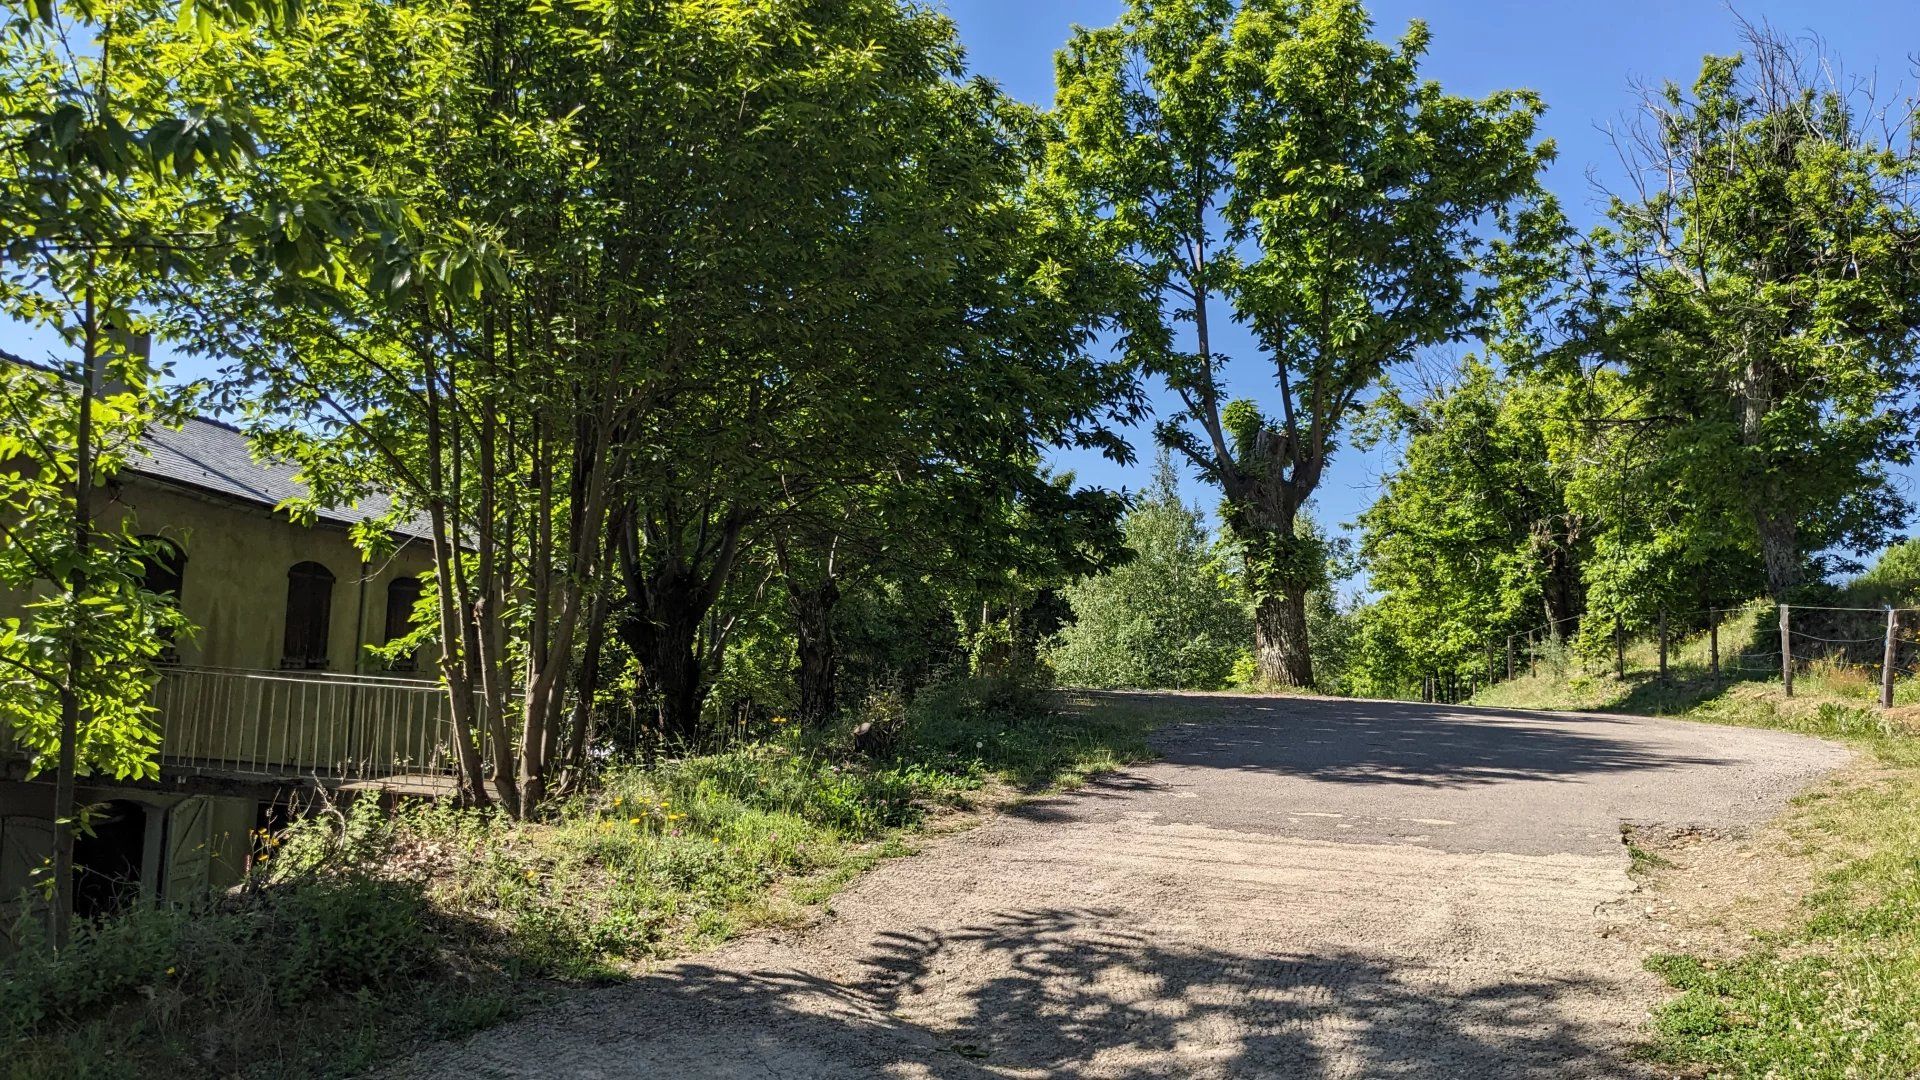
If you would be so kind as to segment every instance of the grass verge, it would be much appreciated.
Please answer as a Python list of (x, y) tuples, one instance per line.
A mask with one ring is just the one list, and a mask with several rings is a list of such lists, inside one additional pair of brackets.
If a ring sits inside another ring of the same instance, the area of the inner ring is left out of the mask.
[(930, 688), (914, 701), (892, 750), (876, 759), (852, 755), (829, 739), (791, 733), (707, 755), (609, 768), (592, 787), (537, 823), (421, 802), (380, 814), (371, 801), (314, 816), (273, 839), (243, 888), (201, 911), (145, 909), (87, 927), (59, 956), (30, 943), (0, 964), (0, 1072), (10, 1077), (341, 1076), (362, 1073), (421, 1037), (456, 1036), (496, 1023), (558, 986), (626, 977), (649, 962), (706, 948), (753, 928), (804, 921), (837, 890), (880, 859), (908, 853), (918, 837), (1024, 795), (1059, 789), (1146, 756), (1154, 710), (1066, 697), (1044, 700), (988, 683), (965, 681)]
[[(1734, 956), (1677, 954), (1655, 956), (1648, 964), (1680, 993), (1654, 1014), (1652, 1053), (1680, 1075), (1740, 1077), (1920, 1077), (1920, 709), (1909, 704), (1886, 712), (1867, 703), (1876, 689), (1854, 674), (1816, 671), (1796, 680), (1796, 697), (1788, 699), (1777, 682), (1715, 682), (1696, 670), (1663, 684), (1649, 676), (1561, 678), (1545, 675), (1504, 684), (1474, 700), (1491, 705), (1676, 715), (1701, 721), (1788, 730), (1845, 742), (1862, 752), (1863, 765), (1798, 797), (1783, 822), (1793, 858), (1810, 860), (1819, 884), (1783, 929), (1761, 931), (1751, 949)], [(1906, 685), (1897, 700), (1911, 702), (1920, 688)], [(1636, 856), (1635, 870), (1655, 868)]]

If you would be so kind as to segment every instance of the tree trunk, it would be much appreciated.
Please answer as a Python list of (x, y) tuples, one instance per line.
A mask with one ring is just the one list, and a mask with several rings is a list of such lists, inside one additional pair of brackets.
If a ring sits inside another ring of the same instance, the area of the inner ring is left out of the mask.
[(797, 720), (809, 726), (823, 726), (833, 718), (837, 702), (837, 644), (832, 627), (832, 616), (839, 597), (838, 585), (830, 579), (810, 587), (789, 587), (789, 596), (795, 619), (798, 699)]
[(1576, 620), (1580, 612), (1580, 586), (1578, 570), (1569, 550), (1556, 542), (1548, 557), (1548, 568), (1542, 587), (1542, 609), (1548, 624), (1549, 637), (1556, 642), (1562, 642), (1571, 637), (1578, 629)]
[[(63, 949), (70, 940), (74, 900), (73, 876), (77, 810), (76, 801), (77, 751), (80, 730), (87, 719), (80, 690), (88, 660), (76, 635), (69, 638), (66, 659), (65, 684), (60, 690), (60, 719), (54, 789), (53, 823), (54, 841), (53, 875), (54, 889), (49, 925), (54, 947)], [(84, 348), (82, 381), (77, 404), (75, 472), (74, 562), (68, 578), (69, 602), (77, 608), (85, 602), (91, 586), (86, 566), (93, 545), (92, 500), (95, 458), (91, 413), (100, 382), (99, 323), (92, 284), (86, 288), (83, 311)], [(94, 261), (88, 258), (89, 282), (93, 276)]]
[(656, 574), (643, 593), (648, 599), (621, 619), (618, 631), (639, 664), (642, 709), (653, 716), (654, 733), (669, 746), (686, 748), (698, 743), (700, 714), (708, 689), (698, 650), (700, 626), (706, 614), (706, 605), (698, 602), (695, 589), (685, 576), (670, 571)]
[[(1798, 517), (1770, 482), (1746, 485), (1770, 597), (1780, 603), (1797, 581), (1799, 572)], [(1749, 342), (1739, 393), (1742, 444), (1760, 455), (1764, 463), (1772, 455), (1765, 450), (1765, 423), (1775, 406), (1775, 378), (1777, 373), (1770, 356)]]
[(561, 778), (558, 788), (561, 795), (575, 790), (583, 778), (586, 754), (594, 719), (594, 695), (601, 682), (600, 675), (608, 614), (605, 589), (596, 589), (589, 606), (583, 654), (574, 679), (574, 695), (560, 759)]
[(1318, 557), (1317, 549), (1310, 552), (1296, 533), (1297, 507), (1283, 491), (1268, 492), (1251, 505), (1231, 509), (1230, 526), (1243, 547), (1246, 584), (1255, 600), (1255, 657), (1257, 677), (1264, 686), (1305, 689), (1314, 685), (1306, 613), (1307, 596), (1312, 583), (1320, 578), (1322, 567), (1305, 563)]
[(1311, 688), (1313, 677), (1306, 616), (1306, 588), (1296, 587), (1277, 593), (1266, 593), (1258, 599), (1255, 614), (1255, 655), (1258, 677), (1264, 685), (1292, 688)]
[(1757, 532), (1767, 580), (1769, 596), (1776, 601), (1783, 599), (1791, 588), (1798, 583), (1800, 564), (1798, 545), (1798, 524), (1796, 519), (1786, 515), (1778, 516), (1760, 512), (1755, 515)]

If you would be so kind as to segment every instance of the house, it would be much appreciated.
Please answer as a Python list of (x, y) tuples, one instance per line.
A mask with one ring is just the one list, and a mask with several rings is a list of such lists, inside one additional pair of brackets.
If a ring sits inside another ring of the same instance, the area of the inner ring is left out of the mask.
[[(195, 419), (179, 430), (153, 429), (95, 506), (102, 529), (129, 528), (167, 553), (147, 567), (148, 588), (173, 593), (195, 633), (171, 644), (153, 693), (161, 732), (159, 780), (151, 783), (80, 778), (79, 801), (105, 806), (92, 834), (76, 843), (76, 907), (85, 914), (107, 910), (138, 897), (183, 899), (239, 881), (256, 831), (313, 790), (390, 777), (447, 774), (453, 770), (447, 702), (438, 682), (413, 661), (382, 662), (366, 650), (404, 634), (432, 559), (422, 524), (397, 529), (395, 554), (369, 563), (350, 541), (349, 528), (390, 511), (383, 501), (321, 513), (309, 527), (275, 508), (306, 493), (290, 465), (257, 462), (242, 432), (213, 420)], [(0, 727), (0, 904), (15, 900), (52, 852), (50, 776), (26, 777), (26, 757)], [(25, 599), (0, 593), (0, 615)]]

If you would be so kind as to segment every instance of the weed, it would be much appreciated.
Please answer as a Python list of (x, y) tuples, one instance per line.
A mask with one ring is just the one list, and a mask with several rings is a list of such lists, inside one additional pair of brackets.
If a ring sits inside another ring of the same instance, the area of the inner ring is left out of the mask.
[(1638, 877), (1660, 870), (1670, 868), (1674, 865), (1671, 860), (1657, 853), (1649, 851), (1629, 841), (1626, 845), (1630, 859), (1629, 874)]

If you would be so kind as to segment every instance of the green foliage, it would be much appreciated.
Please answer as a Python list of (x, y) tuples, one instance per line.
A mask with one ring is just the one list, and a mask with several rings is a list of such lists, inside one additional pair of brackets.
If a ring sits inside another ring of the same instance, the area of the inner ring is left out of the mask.
[[(64, 345), (50, 372), (26, 369), (0, 354), (0, 585), (26, 600), (0, 623), (0, 716), (40, 772), (60, 755), (62, 702), (76, 722), (75, 768), (127, 778), (152, 776), (155, 735), (145, 696), (152, 661), (184, 627), (171, 605), (139, 588), (144, 554), (131, 527), (96, 540), (91, 519), (104, 490), (147, 425), (168, 420), (179, 404), (158, 386), (162, 375), (128, 346), (156, 326), (149, 310), (171, 285), (211, 273), (223, 253), (270, 241), (278, 230), (261, 210), (190, 194), (196, 179), (237, 170), (255, 149), (246, 104), (230, 95), (195, 92), (185, 84), (214, 66), (236, 71), (258, 61), (263, 23), (282, 27), (290, 10), (278, 3), (202, 7), (163, 0), (109, 0), (69, 7), (40, 3), (10, 10), (0, 25), (0, 316), (53, 331)], [(100, 392), (83, 417), (81, 384)]]
[(1897, 606), (1920, 606), (1920, 538), (1912, 538), (1891, 546), (1882, 552), (1873, 566), (1849, 584), (1848, 595), (1859, 602)]
[(19, 950), (0, 965), (0, 1041), (13, 1047), (12, 1076), (129, 1077), (157, 1072), (180, 1075), (239, 1060), (248, 1075), (340, 1075), (357, 1064), (341, 1054), (323, 1016), (383, 1013), (389, 1029), (437, 1024), (438, 995), (422, 985), (438, 968), (434, 917), (419, 884), (384, 879), (354, 871), (272, 885), (204, 911), (144, 906), (103, 922), (83, 925), (66, 948), (56, 953), (25, 929)]
[(1033, 684), (984, 678), (940, 682), (913, 701), (902, 755), (962, 774), (997, 775), (1025, 790), (1055, 790), (1152, 755), (1144, 737), (1158, 722), (1158, 717), (1137, 715), (1105, 702), (1070, 702), (1063, 710), (1056, 701), (1043, 700)]
[[(75, 436), (80, 413), (76, 389), (52, 376), (0, 360), (0, 415), (8, 425), (0, 437), (0, 583), (17, 604), (0, 617), (0, 720), (14, 744), (29, 755), (29, 773), (53, 770), (59, 757), (62, 703), (69, 693), (78, 706), (75, 768), (125, 779), (157, 776), (158, 731), (148, 695), (155, 663), (171, 642), (189, 631), (172, 600), (141, 587), (147, 563), (157, 554), (138, 535), (137, 520), (130, 516), (102, 536), (90, 532), (83, 546), (77, 533)], [(101, 453), (95, 463), (89, 502), (104, 505), (107, 486), (154, 415), (154, 398), (142, 392), (125, 392), (97, 401), (88, 422)]]
[(1045, 657), (1059, 679), (1069, 685), (1104, 688), (1218, 689), (1228, 684), (1237, 658), (1251, 648), (1252, 627), (1232, 577), (1209, 542), (1199, 512), (1181, 504), (1172, 462), (1163, 454), (1153, 483), (1122, 522), (1131, 560), (1099, 576), (1086, 578), (1063, 590), (1074, 615), (1046, 651)]
[(1451, 385), (1432, 388), (1419, 402), (1388, 393), (1374, 403), (1366, 436), (1373, 441), (1398, 441), (1400, 453), (1378, 499), (1359, 520), (1365, 535), (1360, 549), (1376, 596), (1366, 612), (1365, 682), (1376, 689), (1407, 684), (1434, 674), (1485, 675), (1489, 647), (1504, 653), (1507, 634), (1526, 635), (1552, 622), (1556, 636), (1572, 633), (1585, 606), (1594, 520), (1571, 500), (1568, 490), (1588, 458), (1574, 393), (1545, 379), (1503, 376), (1485, 361), (1469, 358)]
[[(1107, 493), (1064, 490), (1039, 465), (1043, 447), (1072, 443), (1126, 456), (1105, 423), (1129, 415), (1133, 372), (1092, 347), (1119, 295), (1115, 270), (1065, 205), (1027, 189), (1044, 123), (983, 80), (966, 80), (950, 19), (891, 0), (782, 4), (680, 0), (629, 7), (341, 0), (311, 14), (242, 85), (274, 150), (247, 182), (250, 193), (312, 192), (310, 237), (338, 258), (272, 289), (218, 285), (182, 299), (197, 350), (239, 359), (226, 399), (252, 416), (262, 445), (298, 460), (318, 505), (386, 493), (433, 523), (444, 604), (435, 624), (459, 701), (525, 663), (534, 695), (556, 695), (581, 635), (605, 629), (637, 673), (631, 696), (668, 742), (697, 743), (709, 695), (721, 686), (720, 714), (775, 705), (782, 591), (807, 599), (889, 577), (996, 577), (1049, 560), (1071, 571), (1105, 548), (1118, 508)], [(512, 703), (489, 699), (474, 719), (504, 748)], [(494, 774), (538, 785), (551, 763), (500, 761)], [(459, 612), (488, 624), (469, 653)], [(807, 606), (798, 639), (812, 645), (818, 612)]]
[[(874, 757), (847, 753), (844, 733), (809, 731), (782, 717), (765, 740), (710, 754), (610, 769), (591, 793), (565, 804), (549, 822), (516, 822), (498, 814), (423, 804), (408, 807), (372, 845), (347, 841), (354, 817), (326, 826), (328, 852), (360, 851), (429, 881), (428, 894), (438, 909), (500, 927), (505, 941), (482, 954), (522, 974), (578, 979), (607, 977), (629, 963), (717, 943), (748, 927), (795, 918), (877, 857), (899, 852), (901, 840), (932, 813), (966, 806), (986, 784), (999, 779), (1032, 789), (1047, 789), (1144, 756), (1149, 719), (1098, 711), (1055, 712), (1030, 685), (962, 678), (925, 689), (894, 721), (900, 729), (894, 746)], [(279, 855), (277, 874), (299, 880), (310, 857), (293, 848)]]
[(960, 632), (947, 598), (936, 588), (916, 580), (882, 580), (850, 589), (835, 612), (835, 633), (841, 652), (841, 679), (843, 698), (857, 703), (879, 692), (912, 692), (933, 681), (937, 674), (964, 666)]
[[(1417, 72), (1429, 35), (1416, 21), (1395, 46), (1377, 41), (1364, 7), (1355, 0), (1258, 0), (1237, 4), (1185, 1), (1129, 4), (1113, 27), (1077, 30), (1056, 61), (1061, 139), (1050, 160), (1055, 186), (1098, 211), (1089, 217), (1100, 239), (1135, 265), (1143, 304), (1130, 312), (1125, 346), (1177, 394), (1181, 409), (1159, 427), (1160, 438), (1223, 489), (1226, 521), (1247, 558), (1246, 584), (1258, 607), (1258, 656), (1266, 682), (1301, 685), (1312, 682), (1303, 607), (1323, 568), (1294, 530), (1298, 510), (1318, 485), (1345, 421), (1383, 374), (1424, 347), (1457, 340), (1488, 322), (1516, 264), (1509, 255), (1547, 236), (1537, 175), (1553, 149), (1533, 142), (1540, 101), (1527, 91), (1501, 91), (1480, 100), (1452, 96)], [(1250, 330), (1273, 366), (1278, 400), (1270, 407), (1228, 404), (1211, 329), (1215, 300)]]
[(1707, 58), (1691, 89), (1669, 83), (1647, 99), (1648, 126), (1628, 148), (1638, 175), (1663, 179), (1613, 199), (1608, 223), (1579, 245), (1571, 274), (1568, 357), (1620, 371), (1632, 408), (1613, 415), (1657, 469), (1632, 481), (1643, 492), (1679, 487), (1678, 520), (1661, 528), (1682, 538), (1730, 531), (1764, 562), (1767, 589), (1777, 599), (1827, 563), (1830, 548), (1874, 549), (1910, 509), (1884, 466), (1911, 460), (1917, 424), (1910, 388), (1920, 360), (1913, 331), (1920, 326), (1920, 262), (1905, 239), (1914, 231), (1920, 164), (1908, 144), (1911, 131), (1885, 129), (1877, 106), (1833, 82), (1833, 63), (1761, 28), (1748, 27), (1746, 55)]

